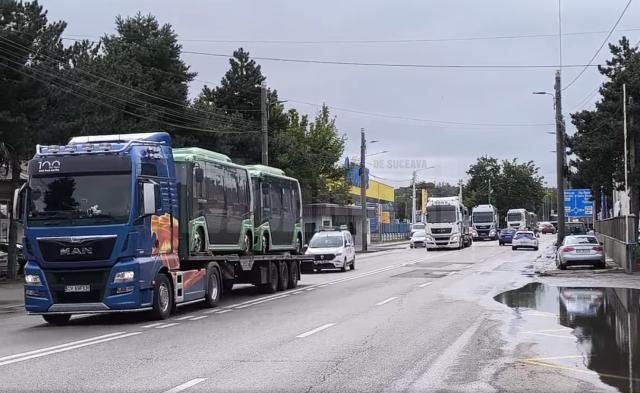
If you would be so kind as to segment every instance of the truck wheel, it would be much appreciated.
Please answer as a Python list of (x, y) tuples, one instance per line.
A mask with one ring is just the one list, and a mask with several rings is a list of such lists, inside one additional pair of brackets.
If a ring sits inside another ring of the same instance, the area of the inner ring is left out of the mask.
[(42, 315), (43, 319), (48, 323), (52, 325), (56, 325), (58, 326), (62, 325), (66, 325), (69, 321), (71, 317), (71, 314), (52, 314), (48, 315)]
[(197, 228), (197, 229), (194, 234), (192, 240), (192, 247), (191, 247), (193, 252), (204, 252), (205, 244), (204, 237), (204, 233), (202, 229), (203, 228)]
[(270, 280), (268, 283), (259, 285), (259, 289), (264, 293), (273, 293), (277, 291), (278, 283), (278, 268), (275, 262), (269, 262), (268, 265)]
[(155, 282), (153, 294), (153, 302), (152, 317), (155, 319), (166, 319), (170, 316), (173, 306), (174, 301), (171, 283), (167, 275), (158, 272), (154, 280)]
[(297, 261), (293, 261), (290, 265), (289, 272), (289, 282), (288, 287), (291, 289), (296, 288), (298, 285), (298, 263)]
[(212, 308), (217, 306), (220, 299), (221, 291), (220, 285), (221, 281), (220, 274), (216, 263), (210, 263), (207, 268), (207, 282), (206, 298), (205, 302), (206, 306)]
[(285, 262), (281, 262), (280, 265), (278, 277), (278, 282), (277, 287), (278, 291), (283, 291), (287, 289), (288, 289), (289, 277), (289, 271), (288, 264)]
[(301, 238), (298, 236), (297, 236), (295, 241), (295, 245), (294, 254), (297, 255), (301, 255), (302, 253), (302, 245)]
[(244, 255), (251, 255), (253, 250), (253, 247), (251, 243), (251, 236), (248, 234), (250, 233), (246, 233), (244, 237), (243, 250), (244, 251), (242, 251)]

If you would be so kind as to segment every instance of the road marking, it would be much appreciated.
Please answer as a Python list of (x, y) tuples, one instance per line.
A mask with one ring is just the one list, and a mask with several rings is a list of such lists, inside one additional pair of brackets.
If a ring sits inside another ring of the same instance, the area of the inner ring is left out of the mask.
[(380, 302), (375, 304), (376, 306), (380, 306), (390, 302), (394, 300), (398, 299), (397, 295), (396, 297), (391, 297)]
[(427, 286), (432, 284), (432, 282), (428, 282), (418, 285), (419, 288), (423, 288)]
[(314, 334), (321, 331), (329, 328), (335, 325), (335, 323), (329, 323), (319, 327), (301, 334), (296, 336), (296, 338), (304, 338)]
[(318, 288), (323, 288), (328, 286), (328, 284), (321, 284), (323, 285), (319, 285)]
[(251, 303), (242, 305), (235, 307), (237, 309), (241, 309), (255, 305), (260, 304), (279, 299), (284, 298), (289, 296), (289, 294), (283, 294), (278, 296)]
[(193, 321), (194, 321), (206, 318), (208, 317), (207, 315), (203, 315), (201, 316), (193, 317), (188, 320)]
[(570, 355), (566, 356), (562, 356), (546, 357), (542, 357), (534, 358), (524, 359), (524, 361), (532, 361), (553, 360), (565, 359), (582, 358), (589, 358), (592, 356), (590, 355)]
[(557, 334), (542, 333), (530, 333), (532, 334), (544, 336), (561, 338), (575, 340), (578, 338), (574, 336), (559, 335)]
[(192, 318), (194, 316), (192, 315), (188, 315), (186, 316), (180, 317), (178, 318), (174, 318), (174, 320), (181, 321)]
[(311, 291), (317, 289), (314, 287), (310, 287), (312, 288), (306, 288), (306, 291)]
[(563, 328), (561, 329), (548, 329), (542, 330), (526, 331), (520, 332), (523, 334), (534, 334), (539, 333), (558, 332), (564, 332), (573, 330), (574, 329), (567, 328)]
[(9, 305), (3, 305), (0, 309), (20, 307), (22, 307), (25, 305), (23, 304), (11, 304)]
[[(220, 310), (218, 309), (213, 309), (209, 310), (203, 311), (203, 315), (204, 314), (219, 313)], [(228, 310), (226, 311), (230, 311), (232, 310)]]
[(164, 392), (165, 393), (177, 393), (183, 391), (200, 383), (208, 379), (206, 378), (196, 378), (194, 379), (184, 383)]
[(214, 313), (218, 314), (221, 314), (233, 311), (229, 309), (225, 309), (227, 310), (220, 310)]
[(161, 322), (157, 322), (159, 323), (154, 323), (147, 325), (142, 326), (142, 328), (151, 328), (164, 324)]
[(157, 329), (162, 329), (174, 326), (179, 325), (179, 323), (168, 323), (170, 324), (166, 324), (155, 327)]
[(133, 332), (131, 333), (120, 332), (78, 341), (42, 349), (14, 355), (7, 356), (0, 359), (0, 366), (16, 363), (53, 354), (67, 351), (101, 343), (141, 334), (143, 332)]

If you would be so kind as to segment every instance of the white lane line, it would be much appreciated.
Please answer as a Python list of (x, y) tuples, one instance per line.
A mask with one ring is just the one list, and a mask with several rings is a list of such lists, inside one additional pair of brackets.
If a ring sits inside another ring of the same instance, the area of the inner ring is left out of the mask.
[(195, 317), (192, 315), (188, 315), (186, 316), (181, 317), (177, 318), (174, 318), (174, 320), (181, 321)]
[(582, 359), (591, 357), (591, 355), (566, 355), (568, 356), (563, 356), (545, 357), (535, 358), (523, 359), (526, 361), (539, 361), (550, 360), (571, 359), (578, 358)]
[(375, 304), (376, 306), (380, 306), (395, 300), (399, 298), (397, 296), (395, 297), (391, 297), (380, 302)]
[(432, 284), (432, 282), (428, 282), (418, 285), (419, 288), (423, 288), (427, 286)]
[(142, 326), (142, 328), (151, 328), (164, 324), (161, 322), (156, 322), (158, 323), (154, 323), (147, 325)]
[(157, 329), (162, 329), (174, 326), (179, 325), (179, 323), (168, 323), (170, 324), (166, 324), (155, 327)]
[(0, 362), (15, 358), (20, 357), (26, 356), (42, 352), (45, 352), (65, 347), (102, 339), (105, 338), (124, 334), (127, 332), (117, 332), (108, 334), (89, 338), (77, 341), (70, 342), (54, 346), (26, 352), (0, 357)]
[(165, 393), (177, 393), (183, 391), (200, 383), (208, 379), (206, 378), (196, 378), (184, 383), (164, 392)]
[(531, 333), (533, 334), (543, 336), (553, 337), (562, 338), (566, 339), (577, 340), (577, 337), (573, 336), (560, 335), (556, 334), (540, 333)]
[(57, 349), (44, 352), (36, 353), (31, 355), (19, 357), (4, 361), (0, 361), (0, 366), (11, 364), (45, 356), (53, 354), (67, 351), (101, 343), (124, 338), (140, 334), (143, 332), (133, 332), (114, 336), (108, 337), (102, 339), (96, 340), (91, 341), (80, 344), (69, 346)]
[(559, 332), (568, 332), (573, 330), (574, 329), (567, 328), (563, 328), (561, 329), (548, 329), (542, 330), (524, 331), (520, 333), (525, 334), (533, 334), (540, 333)]
[(251, 303), (242, 305), (235, 307), (237, 309), (241, 309), (255, 305), (256, 305), (260, 304), (279, 299), (284, 298), (289, 296), (289, 294), (285, 294), (274, 297)]
[[(220, 309), (213, 309), (209, 310), (203, 311), (203, 315), (204, 314), (219, 313)], [(230, 311), (232, 310), (227, 310)]]
[(318, 288), (323, 288), (328, 286), (328, 284), (321, 284), (323, 285), (319, 285)]
[(312, 287), (310, 288), (306, 288), (306, 291), (311, 291), (316, 289), (316, 287)]
[(296, 338), (304, 338), (329, 328), (335, 325), (335, 323), (329, 323), (319, 327), (301, 334), (297, 335)]
[(220, 310), (214, 313), (218, 314), (221, 314), (233, 311), (229, 309), (225, 309), (227, 310)]
[(193, 317), (188, 320), (193, 321), (194, 321), (206, 318), (208, 317), (207, 315), (203, 315), (201, 316)]

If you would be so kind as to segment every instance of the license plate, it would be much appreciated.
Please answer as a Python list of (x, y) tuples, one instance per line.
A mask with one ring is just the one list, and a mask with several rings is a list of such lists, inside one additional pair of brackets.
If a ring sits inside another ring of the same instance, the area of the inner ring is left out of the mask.
[(86, 292), (90, 292), (90, 285), (68, 285), (66, 286), (65, 287), (65, 292), (67, 293)]
[(590, 250), (582, 249), (578, 249), (577, 248), (576, 253), (583, 254), (587, 254), (591, 251)]

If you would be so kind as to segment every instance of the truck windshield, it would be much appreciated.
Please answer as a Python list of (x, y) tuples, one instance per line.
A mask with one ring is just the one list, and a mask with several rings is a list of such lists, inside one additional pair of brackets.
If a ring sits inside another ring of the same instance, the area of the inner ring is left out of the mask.
[(476, 213), (473, 213), (473, 222), (476, 223), (489, 223), (493, 222), (494, 218), (494, 217), (493, 213), (489, 212), (480, 212)]
[(456, 212), (454, 206), (433, 206), (427, 208), (427, 221), (430, 223), (450, 223), (456, 221)]
[(120, 224), (128, 222), (131, 204), (131, 174), (101, 174), (99, 175), (87, 175), (32, 177), (29, 182), (30, 194), (27, 221), (29, 226), (74, 226), (104, 224)]
[(507, 216), (507, 220), (510, 221), (522, 221), (522, 213), (508, 213)]

